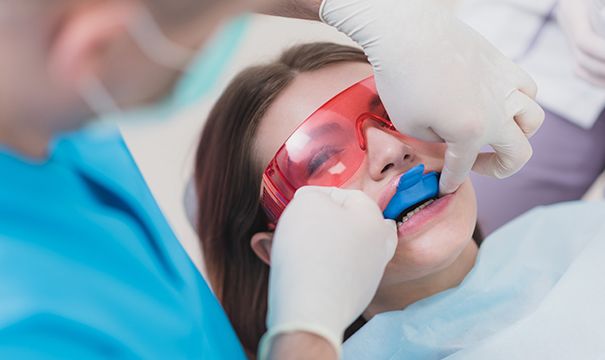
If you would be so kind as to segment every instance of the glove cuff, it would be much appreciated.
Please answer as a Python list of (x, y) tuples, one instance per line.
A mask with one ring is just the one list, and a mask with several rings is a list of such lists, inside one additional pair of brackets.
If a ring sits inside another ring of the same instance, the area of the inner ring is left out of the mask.
[(329, 25), (326, 21), (323, 15), (326, 3), (329, 0), (322, 0), (321, 5), (320, 3), (319, 14), (318, 13), (320, 21), (322, 22)]
[(259, 345), (258, 360), (269, 360), (269, 355), (273, 341), (277, 336), (295, 332), (304, 332), (316, 335), (328, 341), (334, 348), (337, 354), (337, 358), (340, 358), (342, 347), (342, 337), (334, 334), (334, 332), (320, 326), (304, 324), (289, 323), (291, 324), (286, 324), (275, 327), (269, 330), (262, 338)]

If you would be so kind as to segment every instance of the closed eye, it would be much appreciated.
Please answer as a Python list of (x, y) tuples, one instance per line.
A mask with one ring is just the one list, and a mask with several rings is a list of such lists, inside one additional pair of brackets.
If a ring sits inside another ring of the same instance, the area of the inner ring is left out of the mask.
[(307, 166), (307, 172), (309, 176), (313, 175), (321, 166), (327, 162), (333, 157), (343, 151), (343, 149), (335, 148), (327, 146), (324, 146), (317, 152), (309, 162)]

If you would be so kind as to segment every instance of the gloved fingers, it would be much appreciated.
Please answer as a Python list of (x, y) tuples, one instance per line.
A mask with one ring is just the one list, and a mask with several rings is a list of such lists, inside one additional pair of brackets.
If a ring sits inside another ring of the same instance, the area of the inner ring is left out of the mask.
[(329, 197), (336, 188), (331, 187), (309, 186), (305, 186), (298, 189), (295, 193), (294, 198), (306, 197), (313, 196), (325, 198)]
[(507, 104), (510, 116), (513, 117), (516, 123), (525, 135), (525, 136), (529, 138), (534, 135), (543, 123), (545, 116), (545, 112), (539, 104), (524, 93), (520, 91), (514, 91), (507, 99)]
[(306, 186), (299, 189), (295, 194), (295, 198), (306, 197), (315, 197), (318, 199), (328, 200), (335, 205), (344, 208), (367, 212), (369, 208), (373, 210), (376, 209), (379, 213), (379, 208), (376, 202), (363, 192), (359, 190), (347, 189), (342, 189), (334, 187)]
[(328, 203), (338, 207), (342, 207), (347, 195), (339, 189), (334, 187), (308, 186), (304, 186), (297, 190), (290, 204), (286, 207), (286, 211), (296, 204), (303, 203), (315, 203), (315, 206), (326, 206)]
[(596, 61), (605, 62), (605, 40), (599, 36), (593, 33), (591, 33), (592, 40), (583, 39), (576, 44), (577, 49), (582, 53), (596, 60)]
[(446, 194), (453, 193), (467, 178), (474, 164), (481, 147), (482, 146), (478, 143), (472, 140), (455, 143), (448, 143), (448, 147), (446, 151), (444, 165), (440, 179), (440, 194)]
[(589, 11), (583, 1), (573, 1), (561, 2), (557, 14), (559, 23), (567, 32), (574, 47), (590, 56), (605, 62), (605, 40), (595, 32), (589, 17)]
[(360, 190), (340, 190), (343, 192), (337, 196), (343, 196), (338, 200), (340, 206), (350, 212), (352, 216), (361, 216), (366, 217), (368, 220), (375, 219), (371, 221), (383, 221), (384, 219), (382, 212), (376, 201), (371, 198), (367, 194)]
[(386, 250), (386, 260), (389, 261), (394, 257), (398, 242), (397, 231), (397, 225), (395, 221), (388, 219), (384, 220), (387, 230), (386, 247), (385, 252)]
[(532, 156), (533, 152), (532, 148), (526, 136), (519, 127), (511, 123), (511, 124), (501, 131), (501, 136), (496, 143), (490, 144), (495, 152), (479, 154), (472, 170), (483, 175), (490, 176), (501, 179), (511, 176), (522, 168)]
[(515, 85), (517, 89), (532, 99), (536, 99), (538, 89), (537, 85), (533, 78), (524, 70), (519, 66), (513, 63), (512, 64), (515, 68), (514, 72), (515, 76)]
[(339, 207), (343, 207), (344, 203), (346, 202), (347, 196), (351, 196), (346, 191), (335, 187), (325, 187), (309, 186), (307, 191), (315, 191), (321, 196), (330, 201)]
[(571, 44), (574, 54), (576, 63), (576, 67), (575, 71), (578, 76), (597, 86), (602, 87), (604, 82), (603, 77), (605, 62), (605, 39), (595, 32), (590, 20), (587, 6), (584, 2), (578, 1), (561, 1), (558, 10), (558, 20), (561, 26), (566, 32)]
[(592, 73), (580, 66), (576, 67), (575, 72), (579, 77), (596, 86), (601, 87), (605, 87), (605, 76), (601, 76), (597, 74)]
[(596, 34), (587, 16), (583, 21), (576, 21), (575, 34), (573, 34), (574, 42), (575, 47), (581, 52), (600, 61), (605, 61), (605, 39)]
[(393, 121), (394, 125), (401, 134), (413, 137), (420, 140), (427, 142), (440, 142), (444, 139), (438, 135), (433, 129), (424, 125), (420, 126), (401, 126), (407, 122), (403, 121), (398, 121), (400, 122)]
[(342, 207), (347, 209), (351, 209), (355, 211), (362, 211), (375, 210), (379, 211), (377, 203), (371, 199), (368, 195), (361, 191), (357, 190), (336, 189), (340, 191), (335, 191), (331, 193), (331, 196), (334, 201), (335, 202)]
[(597, 35), (593, 34), (594, 38), (593, 43), (588, 45), (584, 43), (585, 41), (580, 42), (574, 45), (574, 50), (578, 58), (579, 62), (584, 63), (584, 62), (593, 64), (600, 69), (602, 69), (605, 62), (605, 38), (601, 37)]
[(578, 66), (585, 74), (595, 78), (597, 80), (600, 78), (605, 78), (605, 60), (600, 60), (580, 51), (576, 51), (576, 57)]

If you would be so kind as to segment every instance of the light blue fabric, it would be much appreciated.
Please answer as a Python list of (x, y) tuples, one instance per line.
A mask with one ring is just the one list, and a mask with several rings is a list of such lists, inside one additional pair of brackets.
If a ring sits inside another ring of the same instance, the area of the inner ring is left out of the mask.
[(225, 314), (176, 238), (152, 196), (117, 130), (113, 129), (89, 131), (71, 135), (58, 142), (52, 156), (47, 162), (35, 163), (19, 157), (6, 149), (0, 149), (0, 304), (0, 359), (244, 359), (243, 352)]
[[(344, 345), (345, 359), (483, 359), (518, 359), (595, 358), (569, 355), (596, 354), (596, 350), (605, 351), (602, 340), (605, 333), (605, 307), (594, 305), (605, 302), (605, 291), (602, 279), (605, 269), (605, 203), (569, 203), (531, 211), (490, 236), (483, 244), (476, 265), (460, 286), (415, 303), (403, 310), (377, 315)], [(588, 346), (564, 336), (572, 332), (584, 334), (576, 337), (592, 340)], [(571, 327), (561, 324), (572, 324), (579, 318), (585, 326), (591, 317), (595, 320), (589, 326)], [(518, 349), (522, 341), (506, 341), (524, 339), (526, 357), (517, 355), (524, 353)], [(566, 344), (568, 352), (556, 352)], [(582, 290), (591, 295), (584, 301)]]

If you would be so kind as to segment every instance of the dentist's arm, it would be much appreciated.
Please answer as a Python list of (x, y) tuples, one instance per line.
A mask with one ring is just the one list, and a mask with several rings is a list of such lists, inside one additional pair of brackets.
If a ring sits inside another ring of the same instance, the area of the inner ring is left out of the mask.
[[(425, 140), (444, 141), (449, 145), (441, 178), (441, 192), (453, 192), (466, 178), (471, 169), (483, 174), (501, 178), (509, 176), (520, 170), (533, 154), (528, 139), (542, 124), (544, 112), (535, 101), (536, 84), (524, 71), (505, 57), (485, 39), (453, 15), (449, 0), (324, 0), (319, 11), (324, 22), (337, 28), (362, 46), (374, 68), (379, 92), (393, 122), (401, 132)], [(282, 0), (276, 14), (304, 17), (317, 8), (318, 0)], [(496, 152), (487, 154), (479, 154), (481, 148), (489, 144)]]
[(387, 265), (394, 253), (397, 241), (396, 223), (385, 220), (375, 202), (359, 191), (325, 188), (310, 187), (299, 190), (281, 217), (275, 233), (271, 253), (271, 264), (267, 326), (268, 332), (260, 343), (259, 359), (335, 359), (339, 354), (345, 329), (366, 309), (374, 295)]

